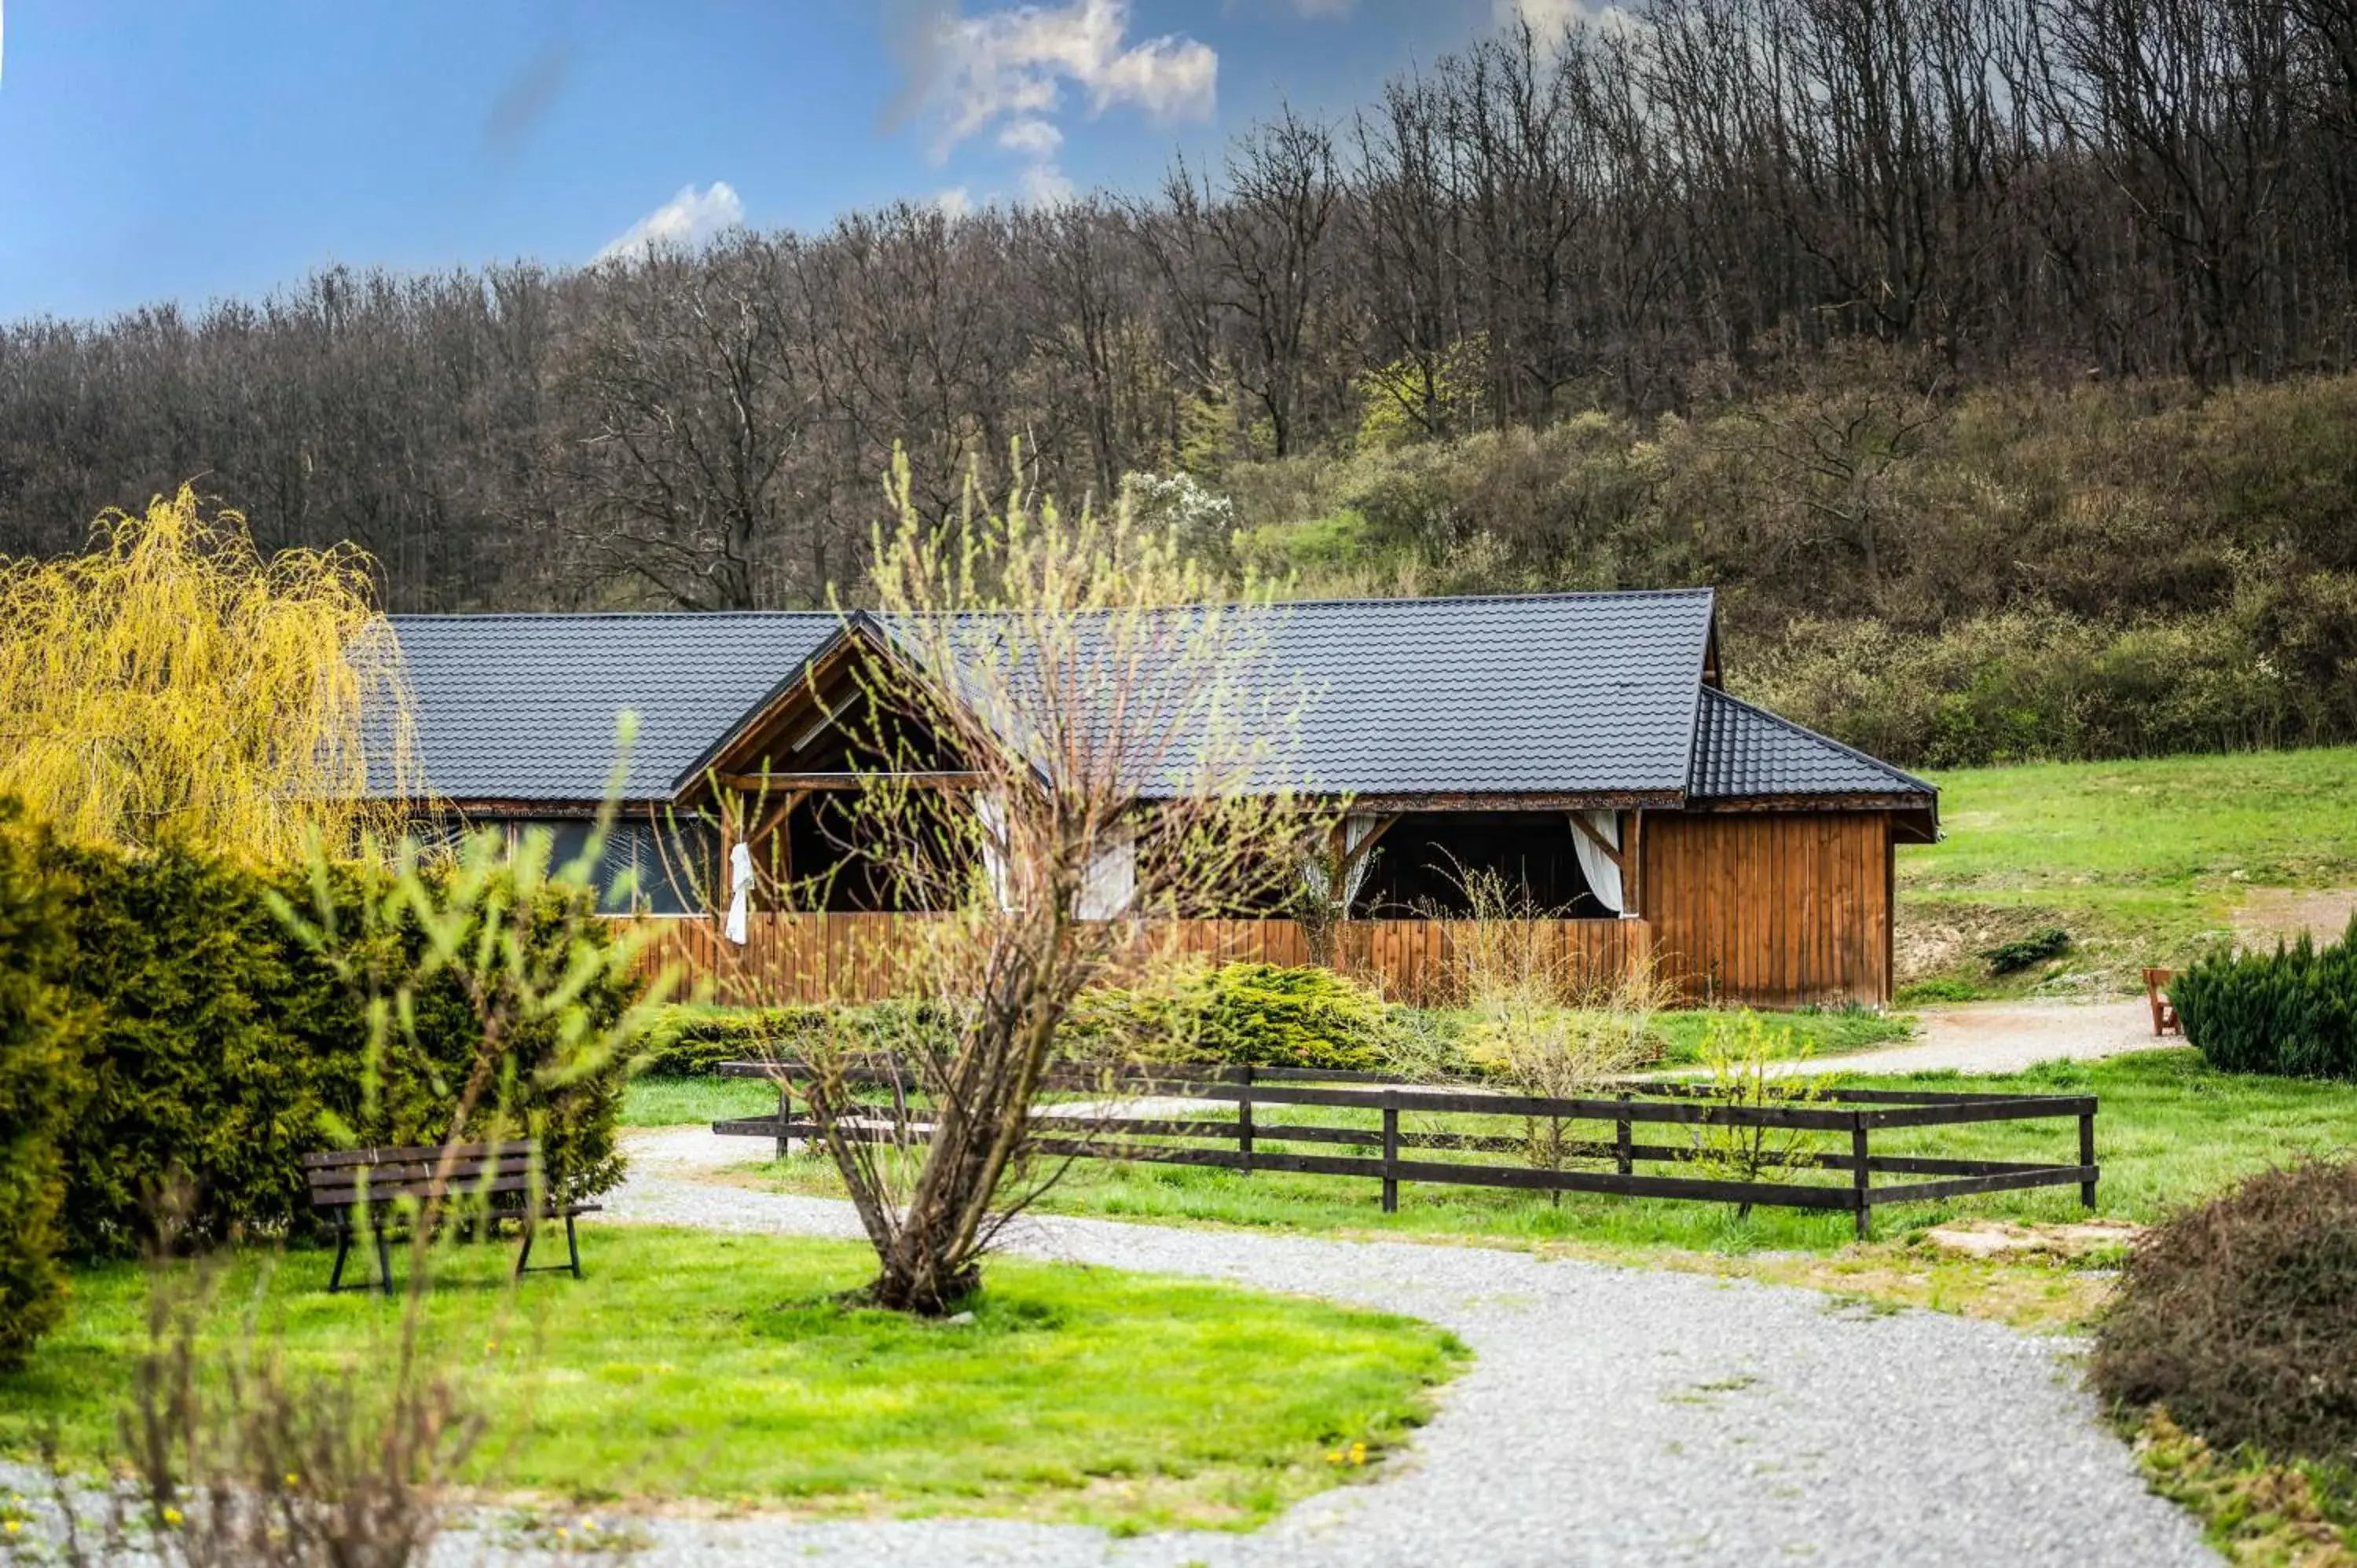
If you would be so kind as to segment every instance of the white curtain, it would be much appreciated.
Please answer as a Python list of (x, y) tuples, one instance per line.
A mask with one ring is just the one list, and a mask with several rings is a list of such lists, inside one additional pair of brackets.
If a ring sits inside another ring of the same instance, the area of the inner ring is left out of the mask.
[[(1593, 895), (1614, 914), (1624, 913), (1624, 897), (1621, 869), (1589, 835), (1574, 827), (1572, 835), (1580, 868)], [(1581, 820), (1617, 852), (1621, 846), (1618, 812), (1609, 811), (1591, 811), (1577, 814)]]
[(985, 873), (1001, 909), (1013, 908), (1012, 891), (1009, 886), (1006, 814), (1004, 800), (995, 792), (975, 795), (973, 805), (983, 829), (981, 849)]
[(1078, 918), (1092, 920), (1116, 919), (1129, 911), (1136, 894), (1135, 830), (1134, 824), (1125, 822), (1114, 828), (1106, 840), (1091, 859), (1076, 912)]
[(1371, 867), (1372, 855), (1358, 853), (1376, 832), (1384, 818), (1375, 813), (1349, 813), (1344, 817), (1342, 841), (1345, 861), (1342, 887), (1338, 891), (1329, 886), (1329, 867), (1324, 855), (1306, 851), (1299, 869), (1306, 888), (1313, 898), (1332, 900), (1341, 917), (1346, 918), (1362, 890)]
[(730, 900), (723, 934), (729, 942), (741, 947), (747, 943), (749, 900), (756, 879), (754, 861), (749, 843), (739, 842), (732, 846), (730, 857), (731, 881)]

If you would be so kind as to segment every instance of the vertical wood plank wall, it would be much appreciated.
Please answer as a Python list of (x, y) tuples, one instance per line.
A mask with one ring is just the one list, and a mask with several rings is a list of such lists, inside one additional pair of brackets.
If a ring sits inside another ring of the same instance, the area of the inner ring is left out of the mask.
[[(675, 964), (683, 993), (708, 979), (713, 1001), (739, 1005), (874, 1000), (905, 993), (919, 978), (899, 960), (921, 941), (925, 914), (751, 912), (744, 947), (726, 942), (713, 918), (644, 918), (650, 942), (641, 961), (651, 971)], [(1338, 968), (1368, 981), (1392, 1000), (1420, 1005), (1453, 1001), (1459, 944), (1476, 929), (1471, 921), (1367, 920), (1345, 922), (1338, 932)], [(1523, 940), (1584, 985), (1606, 985), (1651, 959), (1650, 932), (1641, 920), (1587, 919), (1517, 922)], [(1164, 950), (1219, 962), (1251, 961), (1295, 967), (1308, 962), (1308, 942), (1296, 921), (1275, 919), (1186, 920), (1148, 931), (1146, 940)]]
[[(1780, 1006), (1850, 1002), (1886, 1004), (1891, 996), (1891, 824), (1886, 813), (1647, 812), (1641, 840), (1641, 919), (1530, 921), (1529, 932), (1587, 981), (1599, 982), (1650, 961), (1691, 999)], [(740, 1003), (872, 999), (899, 993), (909, 982), (895, 956), (914, 943), (925, 915), (759, 913), (754, 912), (744, 949), (723, 941), (714, 918), (657, 918), (649, 963), (677, 962), (690, 982), (709, 976), (716, 1001)], [(1471, 922), (1350, 920), (1338, 931), (1339, 968), (1370, 981), (1394, 1000), (1419, 1004), (1450, 1001), (1457, 948)], [(1297, 965), (1308, 960), (1299, 926), (1286, 919), (1187, 921), (1162, 939), (1206, 959)]]
[(1878, 812), (1647, 812), (1644, 825), (1642, 901), (1662, 972), (1695, 997), (1780, 1006), (1846, 1002), (1888, 1003), (1891, 993), (1889, 865), (1893, 844), (1889, 817)]

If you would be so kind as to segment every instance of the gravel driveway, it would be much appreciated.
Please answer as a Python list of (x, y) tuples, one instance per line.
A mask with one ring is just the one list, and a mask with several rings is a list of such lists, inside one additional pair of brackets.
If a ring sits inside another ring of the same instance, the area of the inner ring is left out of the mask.
[[(2160, 1565), (2214, 1562), (2188, 1518), (2142, 1488), (2126, 1449), (2099, 1427), (2063, 1345), (1958, 1317), (1847, 1308), (1806, 1291), (1442, 1245), (1346, 1241), (1049, 1218), (1028, 1222), (1012, 1246), (1027, 1254), (1107, 1267), (1206, 1277), (1405, 1312), (1454, 1329), (1476, 1352), (1472, 1369), (1446, 1392), (1440, 1414), (1375, 1482), (1321, 1494), (1251, 1535), (1197, 1532), (1115, 1540), (1092, 1529), (987, 1520), (792, 1521), (776, 1518), (651, 1520), (653, 1561), (698, 1564), (916, 1562), (1064, 1564), (1380, 1565), (1747, 1563)], [(762, 1232), (853, 1235), (848, 1206), (832, 1200), (765, 1194), (694, 1180), (690, 1167), (745, 1156), (743, 1149), (694, 1130), (633, 1137), (634, 1176), (612, 1200), (609, 1219)], [(480, 1544), (458, 1537), (448, 1545), (470, 1561)]]
[(2182, 1039), (2154, 1037), (2148, 1004), (2140, 999), (2105, 1002), (2043, 1001), (1972, 1004), (1920, 1010), (1918, 1035), (1908, 1044), (1823, 1058), (1809, 1069), (1835, 1067), (1845, 1072), (1898, 1073), (1945, 1069), (1974, 1073), (2006, 1073), (2059, 1058), (2092, 1060), (2128, 1052), (2183, 1045)]

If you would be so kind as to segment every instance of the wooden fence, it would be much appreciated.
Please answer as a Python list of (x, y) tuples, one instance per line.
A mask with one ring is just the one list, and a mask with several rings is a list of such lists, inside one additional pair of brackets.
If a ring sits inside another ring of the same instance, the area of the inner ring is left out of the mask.
[[(1395, 1211), (1402, 1183), (1598, 1193), (1850, 1212), (1861, 1240), (1869, 1234), (1873, 1208), (2003, 1190), (2076, 1185), (2084, 1208), (2094, 1208), (2097, 1184), (2093, 1096), (1817, 1089), (1774, 1104), (1729, 1103), (1706, 1086), (1646, 1082), (1609, 1097), (1555, 1099), (1414, 1084), (1381, 1074), (1164, 1064), (1050, 1077), (1049, 1090), (1085, 1097), (1081, 1106), (1045, 1106), (1032, 1118), (1029, 1148), (1038, 1155), (1370, 1178), (1380, 1182), (1383, 1211)], [(1872, 1153), (1874, 1133), (2046, 1119), (2077, 1122), (2076, 1159), (2007, 1161)], [(1706, 1127), (1772, 1130), (1762, 1166), (1846, 1176), (1838, 1182), (1647, 1174), (1639, 1165), (1678, 1167), (1710, 1158), (1690, 1130)], [(853, 1069), (852, 1081), (894, 1085), (894, 1092), (838, 1129), (854, 1139), (920, 1145), (931, 1131), (909, 1069), (887, 1059)], [(715, 1133), (775, 1139), (782, 1158), (789, 1140), (822, 1135), (810, 1115), (793, 1113), (796, 1063), (723, 1063), (721, 1074), (775, 1080), (780, 1101), (774, 1116), (714, 1122)], [(1128, 1116), (1086, 1101), (1130, 1094), (1235, 1105), (1230, 1117), (1194, 1113)], [(1378, 1114), (1373, 1126), (1290, 1123), (1260, 1120), (1255, 1108), (1329, 1109)], [(1487, 1164), (1462, 1159), (1403, 1156), (1528, 1151), (1536, 1122), (1553, 1126), (1549, 1163)], [(1576, 1138), (1561, 1131), (1586, 1122), (1610, 1135)], [(1419, 1115), (1431, 1125), (1404, 1129), (1402, 1115)], [(1494, 1131), (1500, 1118), (1523, 1124), (1518, 1131)], [(1302, 1153), (1302, 1144), (1354, 1153)], [(1684, 1142), (1661, 1135), (1689, 1130)]]
[[(922, 938), (920, 927), (936, 918), (920, 914), (760, 912), (748, 917), (746, 944), (729, 943), (713, 918), (644, 918), (655, 930), (644, 961), (651, 966), (677, 965), (684, 995), (708, 982), (713, 1001), (737, 1005), (870, 1001), (904, 993), (917, 983), (907, 956)], [(1538, 961), (1559, 966), (1580, 985), (1598, 984), (1647, 970), (1653, 959), (1651, 928), (1641, 919), (1561, 919), (1502, 923), (1380, 919), (1344, 922), (1338, 934), (1338, 967), (1373, 984), (1391, 1000), (1419, 1005), (1447, 1002), (1455, 993), (1461, 947), (1472, 940), (1533, 944)], [(1308, 945), (1297, 922), (1275, 918), (1182, 921), (1147, 929), (1141, 940), (1150, 947), (1220, 961), (1260, 961), (1290, 966), (1309, 962)]]

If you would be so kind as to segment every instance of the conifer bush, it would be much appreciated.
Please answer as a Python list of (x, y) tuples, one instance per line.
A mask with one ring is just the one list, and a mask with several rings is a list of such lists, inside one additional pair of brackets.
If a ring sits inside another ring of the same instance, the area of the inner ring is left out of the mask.
[(1383, 1001), (1365, 986), (1327, 968), (1243, 962), (1186, 971), (1132, 987), (1101, 987), (1083, 993), (1063, 1030), (1067, 1053), (1083, 1058), (1207, 1061), (1223, 1064), (1337, 1070), (1378, 1070), (1385, 1065), (1392, 1029)]
[(11, 802), (0, 801), (0, 1369), (15, 1365), (61, 1315), (65, 1280), (57, 1262), (62, 1240), (59, 1219), (66, 1188), (59, 1141), (73, 1121), (86, 1086), (81, 1071), (81, 1018), (63, 983), (72, 954), (61, 883), (41, 862), (38, 843)]
[(2212, 1066), (2225, 1070), (2357, 1080), (2357, 918), (2338, 941), (2318, 948), (2306, 934), (2271, 954), (2218, 952), (2177, 974), (2168, 988), (2190, 1042)]
[[(281, 1232), (307, 1211), (298, 1155), (328, 1145), (332, 1124), (370, 1144), (435, 1143), (449, 1132), (450, 1108), (483, 1036), (459, 972), (447, 970), (416, 985), (408, 1004), (416, 1023), (371, 1060), (366, 993), (290, 929), (284, 908), (315, 911), (319, 897), (306, 871), (255, 872), (204, 854), (168, 848), (149, 854), (54, 847), (51, 857), (70, 877), (67, 918), (77, 948), (70, 990), (89, 1010), (88, 1095), (70, 1144), (64, 1222), (70, 1251), (88, 1257), (126, 1253), (146, 1234), (158, 1194), (184, 1180), (193, 1207), (181, 1224), (190, 1240), (218, 1240), (234, 1230)], [(507, 1104), (541, 1141), (551, 1187), (573, 1197), (608, 1188), (621, 1173), (615, 1140), (625, 1064), (607, 1063), (579, 1077), (552, 1072), (567, 1048), (563, 1020), (546, 1015), (526, 1019), (500, 1043), (515, 1084)], [(386, 975), (414, 972), (426, 935), (414, 903), (399, 897), (390, 872), (345, 865), (328, 874), (327, 889), (347, 964)], [(566, 903), (588, 895), (550, 883), (522, 894), (531, 906), (512, 929), (528, 950), (605, 937), (606, 926)], [(589, 1028), (607, 1027), (630, 1004), (629, 987), (601, 970), (585, 983), (580, 1012)], [(424, 873), (426, 887), (453, 872)], [(481, 940), (478, 923), (460, 945)]]
[(2299, 1456), (2343, 1464), (2357, 1462), (2357, 1160), (2343, 1158), (2267, 1171), (2150, 1230), (2130, 1251), (2115, 1300), (2099, 1331), (2091, 1373), (2104, 1395), (2132, 1409), (2156, 1405), (2217, 1448), (2254, 1444), (2278, 1458)]

